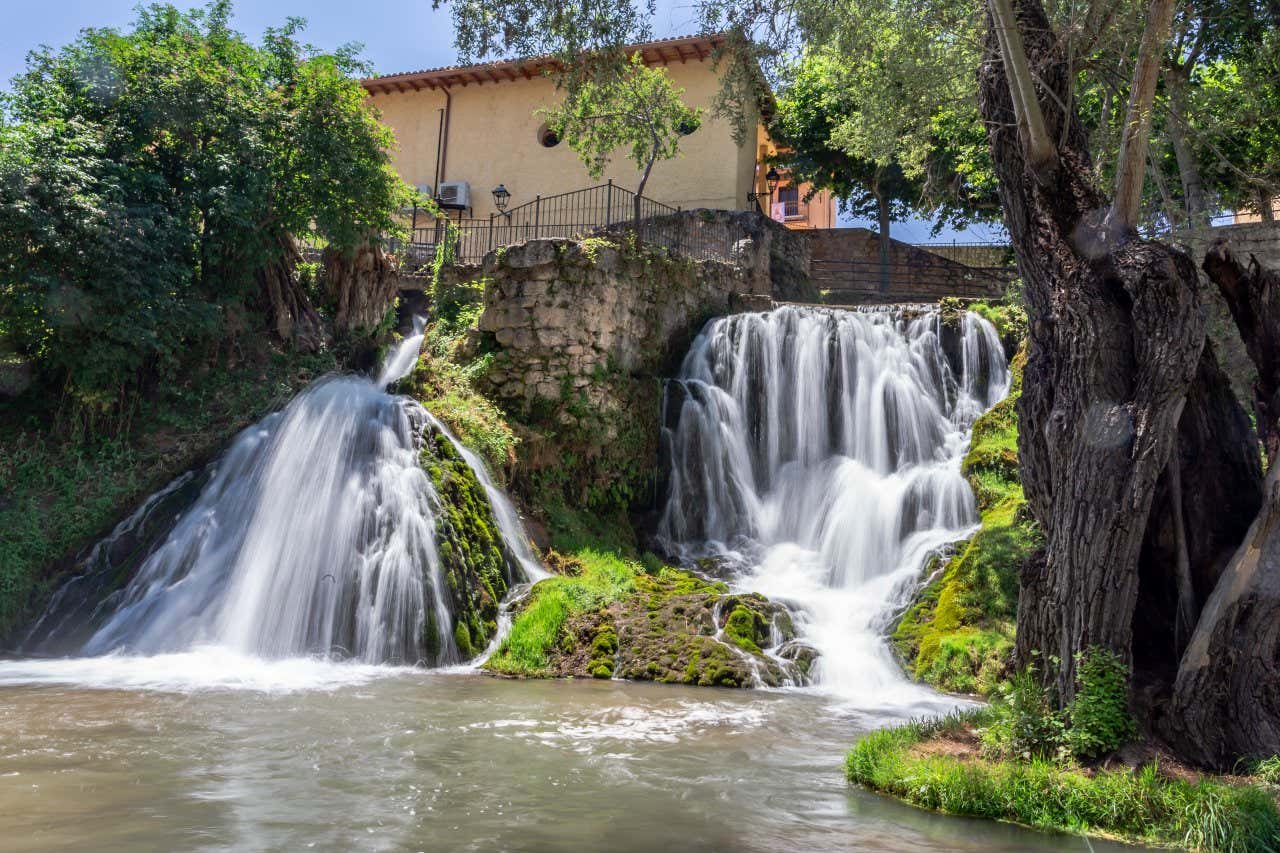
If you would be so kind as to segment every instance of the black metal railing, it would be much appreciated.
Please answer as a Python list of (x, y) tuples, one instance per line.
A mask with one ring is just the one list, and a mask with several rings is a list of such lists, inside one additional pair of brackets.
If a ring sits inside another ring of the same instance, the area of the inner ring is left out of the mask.
[(418, 269), (433, 262), (437, 247), (447, 239), (454, 239), (453, 259), (462, 263), (479, 263), (489, 251), (535, 239), (558, 238), (576, 239), (607, 233), (633, 233), (638, 240), (664, 247), (671, 252), (699, 260), (732, 260), (733, 247), (743, 235), (723, 226), (714, 229), (683, 215), (681, 209), (649, 199), (610, 181), (597, 186), (545, 197), (539, 196), (529, 202), (482, 219), (473, 218), (439, 219), (411, 226), (408, 244), (395, 246), (407, 269)]

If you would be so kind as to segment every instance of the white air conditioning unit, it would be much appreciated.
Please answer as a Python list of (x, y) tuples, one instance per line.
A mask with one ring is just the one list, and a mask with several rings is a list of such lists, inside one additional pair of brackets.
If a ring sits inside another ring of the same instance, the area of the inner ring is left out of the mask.
[(468, 182), (440, 182), (438, 193), (436, 197), (441, 206), (454, 209), (461, 209), (470, 208), (469, 187)]
[[(430, 199), (434, 197), (433, 192), (433, 187), (429, 184), (422, 183), (414, 185), (415, 193), (419, 198)], [(417, 206), (420, 210), (420, 204), (416, 206), (412, 200), (402, 208), (402, 212), (412, 212)]]

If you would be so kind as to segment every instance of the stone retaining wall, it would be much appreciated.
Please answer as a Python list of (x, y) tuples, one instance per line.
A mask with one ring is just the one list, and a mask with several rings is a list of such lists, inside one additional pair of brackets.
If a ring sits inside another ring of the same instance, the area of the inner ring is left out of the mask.
[(584, 391), (593, 404), (602, 404), (604, 391), (595, 379), (609, 373), (629, 376), (662, 375), (674, 369), (702, 323), (709, 318), (741, 309), (752, 289), (751, 272), (725, 263), (688, 261), (598, 238), (581, 242), (558, 239), (537, 240), (488, 256), (479, 274), (485, 278), (484, 308), (479, 320), (480, 346), (495, 353), (484, 379), (487, 392), (509, 409), (527, 413), (538, 399), (558, 400), (568, 391)]

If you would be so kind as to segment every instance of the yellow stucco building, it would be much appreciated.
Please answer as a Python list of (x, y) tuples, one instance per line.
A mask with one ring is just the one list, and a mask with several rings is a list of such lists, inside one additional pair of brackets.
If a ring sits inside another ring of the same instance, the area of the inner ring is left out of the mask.
[[(507, 208), (607, 181), (634, 191), (640, 173), (620, 150), (599, 182), (591, 178), (575, 152), (549, 132), (537, 109), (554, 105), (559, 97), (552, 80), (544, 75), (552, 60), (537, 59), (408, 72), (366, 79), (362, 83), (385, 122), (393, 129), (399, 146), (394, 153), (394, 166), (405, 180), (453, 206), (460, 216), (482, 219), (497, 211), (492, 191), (500, 184), (511, 194)], [(713, 55), (724, 44), (721, 35), (670, 38), (633, 47), (649, 65), (664, 65), (688, 106), (703, 109), (702, 125), (682, 139), (678, 158), (656, 163), (644, 195), (669, 206), (686, 208), (747, 209), (753, 192), (761, 194), (761, 207), (769, 208), (762, 158), (771, 151), (757, 105), (748, 106), (747, 126), (755, 129), (740, 146), (734, 141), (730, 123), (711, 111), (722, 80)], [(775, 208), (790, 227), (834, 227), (834, 201), (825, 193), (804, 204), (795, 201)], [(804, 189), (788, 190), (785, 178), (776, 192), (775, 201), (797, 195), (802, 203)]]

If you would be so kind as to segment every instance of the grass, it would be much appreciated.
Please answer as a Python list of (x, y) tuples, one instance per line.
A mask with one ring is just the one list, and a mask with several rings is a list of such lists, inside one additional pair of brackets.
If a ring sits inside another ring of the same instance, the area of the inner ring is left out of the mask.
[(484, 667), (491, 671), (504, 674), (537, 677), (547, 674), (550, 652), (561, 640), (563, 625), (571, 615), (598, 610), (634, 591), (636, 575), (643, 570), (639, 564), (622, 558), (616, 553), (587, 547), (576, 551), (573, 556), (580, 564), (580, 573), (573, 576), (558, 576), (539, 582), (531, 593), (531, 599), (515, 619), (510, 632)]
[(110, 434), (89, 430), (69, 433), (51, 428), (57, 414), (40, 404), (52, 398), (35, 390), (5, 409), (0, 418), (0, 590), (0, 645), (17, 627), (37, 613), (79, 551), (107, 533), (143, 499), (182, 472), (207, 461), (239, 431), (288, 400), (304, 383), (335, 366), (333, 355), (291, 356), (267, 353), (235, 368), (209, 369), (191, 374), (183, 383), (159, 387), (151, 398), (141, 403), (128, 432)]
[(1213, 779), (1191, 782), (1162, 775), (1155, 763), (1134, 771), (1128, 769), (1087, 771), (1046, 760), (994, 761), (976, 757), (924, 753), (915, 747), (939, 736), (986, 724), (990, 710), (984, 709), (929, 722), (918, 722), (870, 733), (847, 754), (845, 769), (849, 781), (922, 807), (951, 814), (1007, 821), (1034, 827), (1086, 835), (1099, 835), (1146, 843), (1234, 853), (1280, 850), (1280, 813), (1271, 794), (1258, 786), (1232, 784)]

